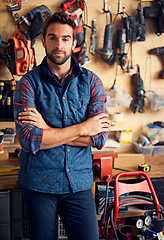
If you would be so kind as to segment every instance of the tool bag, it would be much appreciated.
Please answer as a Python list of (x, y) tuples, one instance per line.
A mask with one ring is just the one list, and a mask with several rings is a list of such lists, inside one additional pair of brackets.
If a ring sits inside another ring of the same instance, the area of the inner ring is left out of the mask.
[(7, 64), (11, 74), (15, 75), (22, 76), (27, 72), (33, 69), (36, 65), (35, 53), (33, 48), (32, 47), (31, 41), (30, 37), (21, 29), (19, 28), (14, 31), (13, 36), (7, 39), (7, 42), (10, 44), (7, 50), (8, 59)]

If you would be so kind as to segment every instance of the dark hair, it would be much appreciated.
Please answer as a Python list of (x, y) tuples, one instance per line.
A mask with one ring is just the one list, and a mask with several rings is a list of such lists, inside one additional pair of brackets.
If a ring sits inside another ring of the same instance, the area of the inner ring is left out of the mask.
[(73, 18), (66, 13), (64, 12), (57, 12), (52, 15), (47, 17), (44, 24), (43, 32), (43, 36), (44, 40), (47, 32), (47, 30), (48, 26), (52, 23), (56, 23), (67, 24), (71, 27), (72, 27), (73, 31), (73, 41), (75, 40), (76, 34), (76, 25)]

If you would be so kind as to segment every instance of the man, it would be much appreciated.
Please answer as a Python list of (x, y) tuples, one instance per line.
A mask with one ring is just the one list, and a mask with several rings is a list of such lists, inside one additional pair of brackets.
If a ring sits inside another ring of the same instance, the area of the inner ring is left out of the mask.
[(23, 188), (24, 195), (30, 227), (31, 240), (53, 240), (57, 239), (57, 221), (59, 213), (64, 225), (69, 240), (99, 240), (95, 204), (92, 192), (93, 180), (92, 163), (91, 146), (101, 149), (105, 143), (110, 128), (107, 111), (105, 106), (106, 98), (105, 92), (100, 79), (90, 71), (79, 66), (75, 59), (71, 56), (73, 48), (76, 46), (75, 33), (76, 26), (72, 18), (65, 13), (56, 13), (46, 19), (43, 34), (42, 42), (45, 49), (46, 55), (41, 64), (31, 71), (24, 75), (18, 83), (15, 96), (14, 111), (17, 133), (22, 149), (20, 156), (21, 168), (19, 175), (18, 182)]

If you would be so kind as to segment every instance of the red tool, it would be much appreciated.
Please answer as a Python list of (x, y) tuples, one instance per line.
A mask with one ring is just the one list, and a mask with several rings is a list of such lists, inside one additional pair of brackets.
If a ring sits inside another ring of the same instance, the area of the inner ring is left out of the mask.
[(10, 0), (10, 2), (15, 2), (15, 4), (9, 4), (8, 7), (8, 12), (10, 12), (17, 11), (21, 9), (21, 0)]
[[(74, 0), (65, 0), (61, 5), (62, 10), (68, 14), (73, 18), (76, 25), (76, 36), (77, 44), (75, 48), (74, 47), (73, 52), (75, 56), (77, 61), (83, 66), (91, 61), (89, 59), (86, 55), (85, 38), (85, 31), (83, 27), (81, 22), (82, 14), (84, 10), (85, 2), (84, 0), (78, 0), (80, 1)], [(78, 4), (78, 8), (76, 10), (71, 12), (67, 10), (74, 4)]]
[(108, 198), (108, 192), (109, 184), (112, 180), (112, 173), (113, 159), (118, 157), (118, 154), (117, 154), (113, 152), (109, 153), (110, 152), (99, 152), (101, 153), (96, 152), (92, 152), (93, 158), (93, 170), (94, 176), (99, 178), (102, 181), (106, 181), (106, 195), (105, 199), (104, 214), (104, 221), (105, 223), (106, 213)]
[(118, 157), (118, 154), (113, 152), (99, 152), (101, 153), (96, 152), (92, 152), (93, 158), (93, 168), (94, 176), (97, 177), (102, 181), (107, 181), (108, 183), (112, 181), (112, 173), (113, 159)]

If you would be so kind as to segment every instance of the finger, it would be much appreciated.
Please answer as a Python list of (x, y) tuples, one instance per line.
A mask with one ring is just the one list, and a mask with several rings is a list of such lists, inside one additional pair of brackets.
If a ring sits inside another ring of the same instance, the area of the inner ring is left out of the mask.
[(27, 116), (31, 115), (32, 116), (36, 116), (36, 113), (32, 111), (24, 111), (26, 112), (21, 112), (20, 111), (19, 116)]
[(24, 111), (28, 111), (37, 112), (36, 108), (25, 108)]
[(97, 115), (99, 119), (106, 118), (110, 119), (109, 118), (109, 115), (106, 113), (101, 113)]
[(31, 121), (23, 120), (22, 122), (23, 124), (27, 124), (32, 125), (37, 127), (37, 123), (33, 121)]
[(103, 118), (101, 122), (101, 124), (106, 124), (110, 125), (110, 121), (106, 118)]

